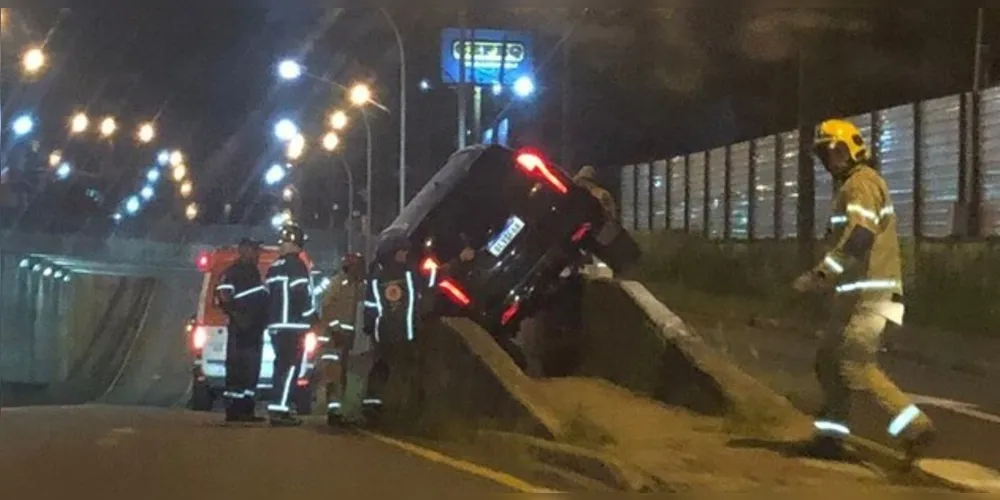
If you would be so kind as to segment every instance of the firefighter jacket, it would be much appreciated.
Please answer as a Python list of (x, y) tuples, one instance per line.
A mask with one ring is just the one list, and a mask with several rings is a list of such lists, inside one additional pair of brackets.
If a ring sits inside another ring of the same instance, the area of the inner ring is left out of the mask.
[(255, 264), (251, 262), (239, 261), (225, 270), (222, 275), (216, 288), (216, 296), (221, 309), (228, 315), (232, 324), (237, 331), (252, 334), (256, 331), (255, 340), (260, 340), (259, 332), (267, 326), (268, 291), (262, 282), (259, 270)]
[(331, 287), (322, 299), (322, 324), (334, 334), (342, 333), (353, 335), (357, 326), (355, 326), (357, 306), (363, 300), (364, 286), (364, 281), (353, 281), (342, 274), (333, 278)]
[(832, 247), (815, 270), (830, 282), (835, 283), (836, 296), (850, 301), (868, 303), (897, 303), (899, 311), (889, 318), (897, 323), (901, 323), (903, 290), (900, 251), (897, 232), (897, 221), (887, 183), (877, 171), (866, 165), (860, 165), (850, 172), (837, 191), (833, 200), (828, 237), (832, 240)]
[(282, 256), (274, 262), (268, 270), (265, 282), (270, 294), (270, 304), (268, 310), (268, 328), (276, 330), (308, 330), (316, 319), (316, 312), (313, 302), (313, 289), (311, 275), (305, 264), (297, 253), (289, 253)]
[(419, 294), (416, 274), (404, 265), (393, 262), (389, 264), (375, 264), (367, 281), (365, 298), (364, 331), (377, 342), (413, 341), (415, 337), (416, 323), (419, 318), (418, 306)]

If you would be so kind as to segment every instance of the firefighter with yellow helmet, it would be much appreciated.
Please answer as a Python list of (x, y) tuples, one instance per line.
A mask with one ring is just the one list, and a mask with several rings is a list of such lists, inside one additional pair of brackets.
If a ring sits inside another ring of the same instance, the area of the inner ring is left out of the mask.
[(858, 128), (848, 121), (835, 119), (823, 122), (817, 129), (813, 152), (834, 179), (836, 190), (833, 202), (829, 234), (834, 243), (818, 265), (798, 278), (792, 286), (799, 292), (835, 291), (833, 322), (826, 331), (816, 358), (816, 372), (824, 394), (825, 405), (815, 422), (816, 435), (809, 447), (808, 453), (820, 458), (839, 459), (844, 456), (843, 439), (851, 433), (848, 424), (852, 392), (869, 393), (891, 416), (886, 429), (889, 435), (899, 440), (911, 460), (919, 456), (934, 438), (935, 432), (930, 420), (886, 375), (876, 363), (881, 336), (888, 323), (902, 325), (904, 310), (900, 250), (897, 233), (897, 222), (887, 182), (871, 165), (871, 158)]

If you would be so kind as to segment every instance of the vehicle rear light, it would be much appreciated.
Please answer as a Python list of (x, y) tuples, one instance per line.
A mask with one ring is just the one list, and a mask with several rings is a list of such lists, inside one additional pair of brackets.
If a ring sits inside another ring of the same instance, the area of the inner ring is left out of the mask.
[(516, 162), (520, 168), (529, 173), (541, 176), (550, 186), (560, 193), (564, 194), (568, 193), (568, 188), (559, 177), (545, 162), (541, 157), (533, 153), (520, 153), (516, 158)]
[(516, 316), (520, 306), (520, 301), (516, 301), (508, 307), (501, 317), (501, 324), (506, 325)]
[(196, 260), (197, 269), (201, 272), (207, 272), (210, 267), (210, 262), (211, 260), (209, 254), (206, 252), (201, 252), (198, 256)]
[(592, 229), (592, 225), (588, 222), (589, 223), (585, 223), (578, 228), (572, 237), (572, 242), (577, 243), (581, 241)]
[(208, 329), (203, 326), (194, 327), (191, 337), (192, 348), (196, 351), (201, 352), (205, 347), (208, 340)]
[(309, 380), (306, 378), (298, 378), (296, 384), (299, 387), (305, 387), (309, 385)]
[(450, 280), (443, 280), (439, 285), (442, 290), (452, 301), (461, 306), (467, 306), (471, 304), (471, 300), (465, 292), (457, 285)]
[(316, 350), (318, 346), (319, 340), (316, 334), (310, 331), (305, 337), (304, 341), (304, 345), (305, 351), (308, 355), (312, 355)]

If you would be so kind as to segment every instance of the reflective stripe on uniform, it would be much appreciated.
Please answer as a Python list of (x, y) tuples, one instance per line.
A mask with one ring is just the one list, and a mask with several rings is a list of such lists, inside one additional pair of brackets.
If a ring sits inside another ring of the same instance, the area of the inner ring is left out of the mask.
[(223, 393), (223, 397), (229, 399), (243, 399), (247, 396), (245, 393), (241, 392), (226, 391)]
[(900, 282), (895, 280), (866, 280), (839, 285), (836, 288), (836, 293), (847, 293), (857, 291), (894, 290), (900, 287)]
[(216, 287), (217, 292), (218, 291), (227, 290), (231, 291), (235, 291), (235, 286), (230, 284), (221, 284)]
[(268, 325), (267, 329), (306, 329), (310, 328), (310, 324), (298, 323), (276, 323), (274, 324)]
[(846, 213), (853, 213), (861, 216), (867, 219), (877, 225), (880, 223), (880, 217), (877, 213), (866, 208), (858, 204), (849, 204), (846, 208)]
[(380, 321), (383, 313), (383, 308), (381, 303), (380, 292), (377, 279), (372, 279), (372, 290), (375, 301), (375, 306), (377, 310), (377, 315), (375, 320), (374, 335), (376, 342), (378, 342), (380, 337), (379, 332)]
[(815, 420), (814, 425), (819, 434), (827, 436), (843, 437), (851, 434), (849, 427), (842, 423), (824, 420)]
[(254, 294), (263, 292), (267, 293), (267, 288), (263, 286), (259, 286), (244, 291), (239, 293), (234, 296), (234, 299), (240, 299)]
[(845, 270), (842, 264), (841, 264), (835, 259), (831, 256), (827, 255), (824, 259), (823, 263), (826, 267), (832, 271), (837, 274), (842, 274)]
[(407, 337), (411, 342), (414, 338), (415, 293), (413, 280), (411, 271), (406, 271), (406, 279), (408, 291), (408, 305), (406, 321), (407, 331)]
[(298, 279), (290, 283), (289, 286), (293, 288), (297, 286), (306, 285), (310, 284), (309, 283), (309, 279), (305, 278), (301, 278), (303, 279)]
[(890, 423), (887, 430), (891, 437), (896, 437), (912, 423), (921, 414), (921, 410), (915, 405), (911, 404), (898, 414)]

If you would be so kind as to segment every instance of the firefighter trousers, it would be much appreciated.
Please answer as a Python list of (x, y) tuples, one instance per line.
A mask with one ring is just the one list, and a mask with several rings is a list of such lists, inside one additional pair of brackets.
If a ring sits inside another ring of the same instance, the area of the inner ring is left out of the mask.
[(816, 422), (820, 434), (840, 437), (850, 433), (848, 421), (850, 416), (852, 394), (859, 393), (872, 397), (891, 417), (887, 431), (893, 437), (913, 435), (931, 427), (931, 422), (878, 366), (877, 356), (882, 336), (888, 320), (866, 304), (860, 304), (848, 312), (836, 314), (832, 322), (825, 332), (816, 358), (815, 371), (824, 395), (825, 405)]
[(379, 404), (397, 414), (404, 410), (408, 413), (418, 413), (422, 403), (420, 391), (421, 377), (417, 342), (413, 341), (397, 340), (395, 341), (384, 341), (376, 343), (374, 362), (369, 378), (368, 399), (379, 402)]
[(223, 395), (227, 403), (227, 416), (248, 416), (253, 414), (254, 410), (260, 371), (262, 352), (260, 341), (262, 334), (261, 330), (249, 330), (245, 331), (231, 328), (229, 332), (230, 337), (226, 347), (226, 366), (225, 391)]
[(297, 389), (297, 382), (304, 355), (304, 330), (271, 330), (271, 341), (275, 356), (272, 380), (273, 386), (272, 399), (268, 407), (269, 413), (280, 416), (286, 416), (291, 414), (291, 403)]

